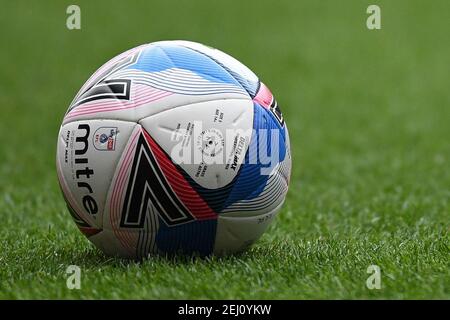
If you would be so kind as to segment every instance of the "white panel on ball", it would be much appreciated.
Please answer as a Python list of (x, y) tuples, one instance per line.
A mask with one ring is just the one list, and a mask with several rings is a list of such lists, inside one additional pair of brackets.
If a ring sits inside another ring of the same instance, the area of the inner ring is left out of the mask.
[(222, 187), (230, 183), (239, 171), (240, 164), (243, 162), (252, 133), (253, 119), (253, 102), (246, 99), (221, 99), (187, 105), (166, 111), (141, 120), (140, 123), (170, 157), (174, 163), (178, 164), (181, 168), (187, 172), (194, 181), (203, 187), (213, 189)]

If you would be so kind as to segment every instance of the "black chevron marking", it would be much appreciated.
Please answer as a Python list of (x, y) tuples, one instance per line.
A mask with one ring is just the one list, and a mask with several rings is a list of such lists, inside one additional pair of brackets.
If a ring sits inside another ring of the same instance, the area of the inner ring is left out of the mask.
[(168, 226), (184, 223), (193, 220), (194, 218), (180, 201), (171, 188), (160, 169), (158, 164), (142, 133), (138, 140), (135, 153), (130, 176), (126, 192), (124, 204), (122, 211), (120, 226), (128, 228), (143, 228), (149, 203), (150, 202), (154, 205), (161, 217)]

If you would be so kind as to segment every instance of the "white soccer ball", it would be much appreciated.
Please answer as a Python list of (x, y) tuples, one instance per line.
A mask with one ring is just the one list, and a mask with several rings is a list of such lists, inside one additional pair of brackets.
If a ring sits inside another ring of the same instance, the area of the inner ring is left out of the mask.
[(288, 131), (279, 107), (268, 88), (247, 67), (223, 52), (197, 43), (185, 41), (162, 41), (136, 47), (117, 56), (98, 69), (77, 94), (64, 117), (59, 134), (57, 148), (57, 169), (59, 181), (69, 210), (79, 229), (99, 248), (109, 255), (139, 259), (155, 253), (175, 253), (192, 254), (231, 253), (245, 249), (261, 236), (282, 206), (288, 189), (291, 166), (291, 160)]

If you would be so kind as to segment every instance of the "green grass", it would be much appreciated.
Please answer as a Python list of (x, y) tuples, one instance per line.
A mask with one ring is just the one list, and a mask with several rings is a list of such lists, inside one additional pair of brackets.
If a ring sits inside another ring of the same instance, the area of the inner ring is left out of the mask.
[[(290, 298), (450, 298), (449, 228), (450, 214), (450, 105), (448, 64), (450, 55), (450, 6), (448, 1), (285, 1), (202, 1), (102, 2), (78, 1), (82, 11), (82, 31), (70, 31), (65, 28), (66, 7), (73, 2), (2, 1), (0, 13), (0, 230), (0, 298)], [(253, 69), (271, 88), (281, 106), (290, 131), (294, 162), (290, 188), (286, 203), (274, 224), (251, 250), (241, 255), (222, 258), (153, 258), (141, 263), (123, 261), (106, 257), (89, 243), (71, 220), (58, 187), (54, 164), (57, 132), (64, 112), (77, 90), (98, 66), (113, 56), (136, 45), (163, 39), (188, 39), (208, 44), (230, 53)], [(366, 7), (374, 2), (382, 8), (382, 30), (370, 31), (365, 27)], [(72, 264), (82, 267), (82, 290), (66, 289), (66, 267)], [(382, 290), (366, 289), (367, 267), (373, 264), (380, 265), (382, 273)]]

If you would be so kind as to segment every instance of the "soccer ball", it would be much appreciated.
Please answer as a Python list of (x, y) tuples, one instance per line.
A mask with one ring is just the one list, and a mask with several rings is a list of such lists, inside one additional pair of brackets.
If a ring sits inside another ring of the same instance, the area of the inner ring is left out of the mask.
[(252, 71), (230, 56), (216, 49), (197, 43), (185, 41), (161, 41), (136, 47), (117, 56), (98, 69), (84, 85), (75, 97), (65, 115), (60, 129), (57, 146), (57, 169), (60, 186), (70, 213), (79, 229), (93, 243), (108, 255), (137, 259), (145, 258), (152, 254), (224, 254), (244, 250), (261, 236), (282, 206), (288, 189), (291, 166), (289, 136), (280, 108), (269, 90)]

